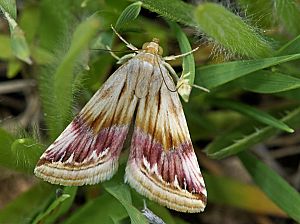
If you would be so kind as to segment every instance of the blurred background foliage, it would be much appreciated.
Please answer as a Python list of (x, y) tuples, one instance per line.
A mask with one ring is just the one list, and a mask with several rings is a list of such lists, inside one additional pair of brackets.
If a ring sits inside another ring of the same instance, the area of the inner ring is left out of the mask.
[(184, 74), (188, 83), (197, 85), (210, 89), (209, 93), (193, 88), (191, 94), (179, 92), (187, 103), (183, 103), (196, 153), (205, 178), (208, 191), (208, 206), (202, 214), (185, 214), (172, 211), (146, 200), (148, 212), (167, 223), (300, 223), (300, 132), (300, 63), (300, 3), (296, 0), (242, 0), (212, 1), (150, 0), (132, 1), (110, 0), (19, 0), (0, 0), (0, 145), (0, 223), (148, 223), (143, 213), (143, 198), (122, 182), (129, 146), (125, 146), (120, 161), (119, 171), (111, 181), (96, 185), (77, 188), (50, 185), (34, 178), (33, 169), (40, 155), (59, 134), (108, 77), (118, 66), (106, 49), (110, 46), (120, 57), (126, 53), (126, 46), (116, 38), (110, 27), (111, 23), (131, 43), (138, 47), (155, 37), (159, 38), (165, 55), (180, 54), (200, 45), (199, 50), (185, 59), (170, 62), (179, 75)]

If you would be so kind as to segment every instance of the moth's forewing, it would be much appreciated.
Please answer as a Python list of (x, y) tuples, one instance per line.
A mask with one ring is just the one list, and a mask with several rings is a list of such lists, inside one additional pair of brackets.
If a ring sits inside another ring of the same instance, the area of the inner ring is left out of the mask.
[(140, 193), (153, 200), (172, 209), (183, 212), (198, 212), (204, 210), (206, 203), (206, 191), (204, 182), (200, 170), (190, 137), (182, 106), (177, 92), (171, 92), (170, 89), (175, 89), (175, 86), (169, 74), (162, 64), (160, 70), (157, 64), (153, 63), (153, 76), (156, 76), (158, 72), (160, 77), (164, 76), (164, 80), (154, 95), (149, 95), (140, 99), (137, 108), (137, 113), (132, 141), (130, 154), (126, 169), (126, 174), (125, 178), (128, 183)]
[(127, 63), (118, 69), (95, 94), (82, 110), (49, 148), (44, 153), (41, 157), (34, 171), (35, 175), (53, 184), (70, 185), (77, 186), (87, 184), (94, 184), (109, 179), (116, 171), (118, 167), (118, 158), (128, 131), (136, 105), (137, 99), (134, 95), (133, 87), (128, 84), (132, 75), (128, 73), (131, 69)]

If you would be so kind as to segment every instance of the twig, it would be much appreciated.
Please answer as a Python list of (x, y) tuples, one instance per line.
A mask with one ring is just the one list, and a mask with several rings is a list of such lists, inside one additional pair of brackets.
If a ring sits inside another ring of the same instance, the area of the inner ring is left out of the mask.
[(24, 80), (18, 80), (6, 81), (2, 83), (0, 83), (0, 94), (5, 94), (10, 93), (17, 92), (32, 88), (32, 87), (36, 86), (36, 81), (32, 79), (28, 79)]

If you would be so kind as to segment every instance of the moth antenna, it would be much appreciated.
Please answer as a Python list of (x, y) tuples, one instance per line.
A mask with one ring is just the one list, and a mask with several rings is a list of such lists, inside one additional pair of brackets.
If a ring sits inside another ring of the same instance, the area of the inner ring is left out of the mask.
[(111, 27), (114, 32), (119, 38), (119, 39), (125, 43), (128, 48), (134, 51), (138, 51), (138, 48), (133, 45), (125, 40), (115, 29), (111, 24)]
[(196, 48), (191, 50), (191, 51), (178, 55), (175, 55), (167, 56), (163, 58), (165, 61), (174, 60), (178, 58), (184, 57), (198, 50), (199, 48), (199, 46), (197, 47)]

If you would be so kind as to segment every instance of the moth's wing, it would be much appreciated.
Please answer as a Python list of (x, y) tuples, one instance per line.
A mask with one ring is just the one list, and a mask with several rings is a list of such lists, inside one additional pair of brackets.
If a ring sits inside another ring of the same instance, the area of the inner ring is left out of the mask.
[(134, 131), (131, 144), (131, 149), (129, 158), (126, 169), (125, 180), (127, 182), (140, 193), (157, 202), (172, 209), (183, 212), (199, 212), (204, 210), (206, 203), (207, 193), (190, 137), (182, 106), (177, 92), (171, 92), (170, 89), (175, 89), (174, 83), (165, 68), (161, 68), (159, 72), (163, 74), (165, 79), (160, 88), (154, 95), (149, 94), (147, 97), (141, 99), (138, 105)]
[(87, 184), (94, 184), (110, 178), (117, 171), (118, 165), (118, 158), (127, 134), (138, 99), (134, 96), (133, 85), (137, 67), (132, 63), (128, 63), (120, 67), (103, 85), (95, 94), (80, 112), (55, 141), (42, 155), (34, 171), (36, 176), (54, 184), (69, 185), (77, 186)]

